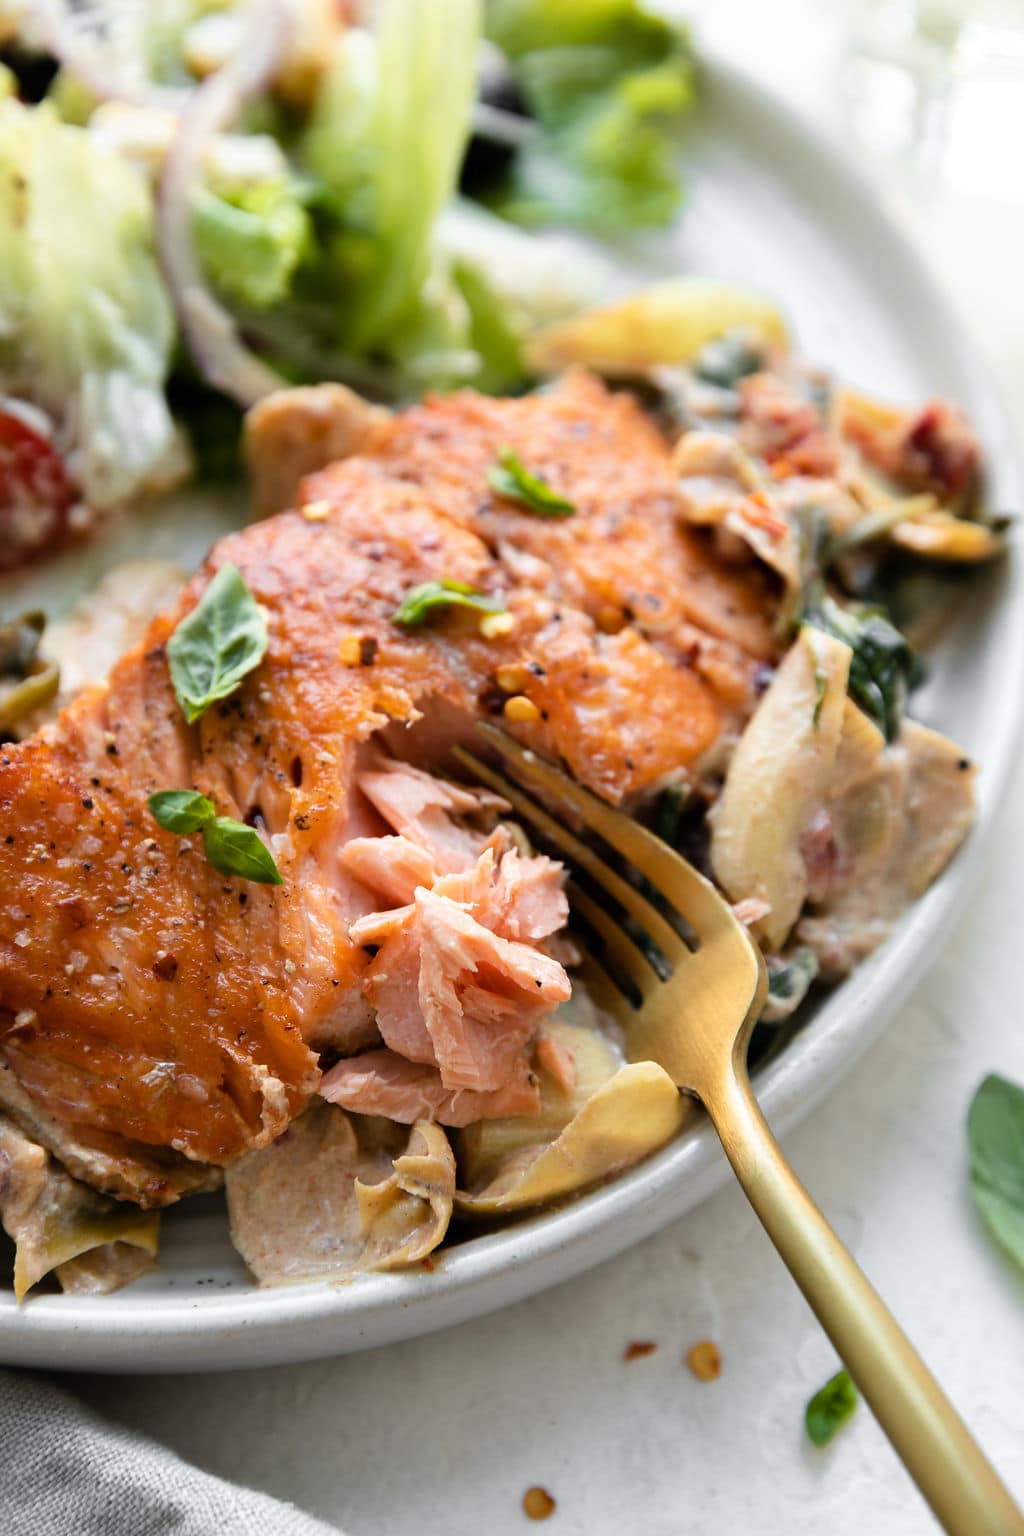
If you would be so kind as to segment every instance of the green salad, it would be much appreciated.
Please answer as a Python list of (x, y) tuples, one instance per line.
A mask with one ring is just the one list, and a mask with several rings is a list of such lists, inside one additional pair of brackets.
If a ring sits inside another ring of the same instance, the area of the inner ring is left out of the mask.
[(492, 392), (511, 392), (532, 382), (524, 341), (537, 321), (568, 312), (592, 297), (580, 272), (564, 271), (554, 286), (531, 279), (514, 226), (558, 226), (602, 235), (670, 223), (682, 198), (674, 135), (694, 99), (694, 60), (686, 34), (633, 0), (386, 0), (364, 24), (358, 6), (338, 0), (155, 0), (146, 6), (35, 0), (0, 13), (0, 569), (17, 565), (96, 512), (199, 473), (235, 472), (239, 413), (280, 384), (340, 380), (377, 399), (398, 400), (465, 383)]

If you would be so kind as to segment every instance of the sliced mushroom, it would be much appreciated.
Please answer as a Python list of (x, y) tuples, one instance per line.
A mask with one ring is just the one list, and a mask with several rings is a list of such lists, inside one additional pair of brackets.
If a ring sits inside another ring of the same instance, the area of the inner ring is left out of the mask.
[(350, 1116), (338, 1107), (317, 1100), (269, 1147), (249, 1153), (227, 1169), (226, 1184), (232, 1241), (259, 1282), (268, 1285), (392, 1268), (421, 1260), (443, 1240), (450, 1220), (455, 1182), (455, 1162), (443, 1130), (421, 1122), (411, 1129), (404, 1152), (395, 1140), (403, 1131), (383, 1122)]
[(788, 341), (786, 326), (776, 306), (758, 295), (710, 280), (695, 278), (678, 278), (655, 283), (622, 300), (591, 309), (575, 317), (547, 326), (536, 334), (527, 346), (528, 365), (542, 374), (553, 374), (577, 363), (611, 376), (631, 376), (655, 367), (683, 363), (693, 359), (704, 345), (738, 327), (744, 327), (771, 348), (786, 348)]
[(30, 1289), (52, 1271), (68, 1290), (110, 1291), (119, 1287), (151, 1266), (157, 1256), (160, 1215), (102, 1196), (73, 1179), (39, 1146), (22, 1133), (9, 1118), (0, 1114), (0, 1221), (15, 1243), (14, 1290), (19, 1303)]
[(789, 650), (735, 749), (721, 795), (712, 813), (711, 863), (716, 879), (733, 902), (755, 897), (768, 903), (769, 913), (754, 925), (754, 932), (771, 950), (780, 948), (797, 919), (812, 883), (805, 841), (828, 796), (842, 733), (851, 648), (822, 632), (805, 628)]
[(467, 1188), (456, 1191), (456, 1210), (470, 1217), (494, 1217), (555, 1201), (587, 1188), (635, 1164), (665, 1144), (680, 1128), (685, 1114), (684, 1101), (664, 1069), (649, 1061), (620, 1066), (613, 1047), (590, 1029), (556, 1023), (548, 1026), (573, 1057), (577, 1075), (572, 1095), (566, 1095), (542, 1072), (541, 1116), (485, 1124), (464, 1131), (460, 1146), (460, 1175)]

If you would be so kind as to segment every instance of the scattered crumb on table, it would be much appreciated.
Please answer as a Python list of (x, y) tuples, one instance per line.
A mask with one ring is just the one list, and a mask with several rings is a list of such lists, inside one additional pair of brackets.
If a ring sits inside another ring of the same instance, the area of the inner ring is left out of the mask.
[(645, 1357), (655, 1352), (658, 1346), (655, 1341), (633, 1341), (628, 1344), (624, 1351), (623, 1358), (626, 1363)]
[(545, 1489), (539, 1486), (534, 1486), (527, 1490), (523, 1497), (522, 1504), (523, 1509), (528, 1518), (536, 1521), (545, 1520), (553, 1514), (556, 1508), (556, 1502), (552, 1495)]
[(688, 1366), (695, 1377), (699, 1380), (705, 1382), (717, 1379), (721, 1372), (721, 1357), (717, 1346), (708, 1339), (692, 1346), (686, 1357)]

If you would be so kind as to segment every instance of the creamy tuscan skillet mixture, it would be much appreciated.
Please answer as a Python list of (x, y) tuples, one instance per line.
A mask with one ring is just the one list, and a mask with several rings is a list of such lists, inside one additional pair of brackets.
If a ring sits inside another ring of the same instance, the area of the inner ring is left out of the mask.
[(0, 15), (0, 572), (20, 571), (130, 515), (143, 522), (161, 488), (246, 465), (251, 521), (216, 544), (196, 575), (153, 560), (117, 567), (68, 615), (23, 612), (9, 574), (0, 625), (0, 1221), (15, 1245), (14, 1290), (113, 1291), (157, 1262), (161, 1210), (196, 1193), (223, 1189), (233, 1244), (262, 1285), (427, 1264), (444, 1244), (596, 1186), (659, 1149), (681, 1129), (681, 1096), (585, 994), (560, 863), (526, 837), (500, 799), (458, 778), (450, 751), (491, 720), (651, 827), (714, 878), (764, 949), (772, 984), (755, 1051), (781, 1050), (810, 991), (835, 984), (876, 947), (951, 858), (971, 823), (973, 767), (956, 745), (904, 713), (926, 647), (968, 567), (1001, 553), (972, 428), (953, 403), (885, 404), (849, 390), (794, 357), (781, 316), (765, 299), (688, 277), (594, 308), (607, 274), (577, 243), (569, 256), (512, 226), (556, 222), (599, 234), (668, 226), (678, 211), (677, 127), (695, 98), (689, 39), (635, 0), (388, 0), (372, 9), (324, 0), (282, 0), (171, 0), (132, 8), (91, 0), (91, 39), (59, 0), (13, 0)]
[(645, 325), (691, 304), (692, 287), (672, 284), (539, 332), (533, 350), (550, 383), (514, 400), (461, 391), (391, 413), (334, 384), (271, 394), (249, 413), (245, 445), (258, 521), (221, 541), (179, 596), (177, 572), (149, 564), (113, 570), (83, 607), (41, 634), (31, 616), (4, 629), (4, 745), (0, 750), (0, 961), (3, 1224), (15, 1241), (18, 1296), (52, 1271), (65, 1289), (111, 1290), (155, 1261), (160, 1209), (196, 1191), (225, 1187), (232, 1241), (264, 1284), (416, 1264), (471, 1223), (509, 1219), (608, 1178), (664, 1144), (680, 1127), (680, 1097), (660, 1067), (637, 1061), (577, 984), (561, 865), (530, 844), (500, 799), (451, 776), (449, 749), (489, 718), (652, 826), (714, 877), (764, 948), (772, 979), (762, 1035), (776, 1033), (815, 982), (833, 984), (870, 952), (941, 871), (971, 824), (973, 768), (956, 745), (903, 713), (921, 663), (876, 600), (997, 552), (1001, 535), (979, 512), (979, 447), (955, 406), (888, 407), (838, 387), (788, 354), (778, 322), (724, 333), (685, 365), (642, 367), (629, 349)]

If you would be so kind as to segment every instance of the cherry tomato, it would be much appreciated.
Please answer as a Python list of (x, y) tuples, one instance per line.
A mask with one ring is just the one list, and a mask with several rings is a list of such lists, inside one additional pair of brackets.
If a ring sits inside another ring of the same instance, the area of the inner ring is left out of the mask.
[(0, 409), (0, 571), (13, 569), (50, 549), (64, 537), (68, 528), (68, 514), (78, 495), (60, 457), (49, 441), (18, 414)]

